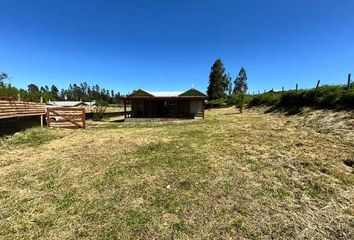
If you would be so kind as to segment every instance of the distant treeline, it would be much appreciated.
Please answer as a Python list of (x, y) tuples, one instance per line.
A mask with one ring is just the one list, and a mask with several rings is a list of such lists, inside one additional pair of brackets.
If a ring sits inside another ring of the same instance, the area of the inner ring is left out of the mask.
[(20, 96), (21, 100), (38, 102), (42, 96), (45, 103), (50, 100), (85, 101), (93, 101), (93, 100), (106, 102), (107, 103), (117, 103), (120, 96), (119, 92), (116, 93), (112, 90), (102, 88), (98, 85), (90, 86), (85, 82), (78, 84), (70, 84), (67, 89), (63, 89), (59, 90), (58, 86), (52, 85), (49, 88), (47, 85), (43, 86), (38, 86), (34, 84), (29, 84), (27, 89), (21, 89), (11, 86), (11, 84), (5, 84), (4, 81), (7, 77), (7, 75), (3, 73), (0, 73), (0, 97), (18, 98)]

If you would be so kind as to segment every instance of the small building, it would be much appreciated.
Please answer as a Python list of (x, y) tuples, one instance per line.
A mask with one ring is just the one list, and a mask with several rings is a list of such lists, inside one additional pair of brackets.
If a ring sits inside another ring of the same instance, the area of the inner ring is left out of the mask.
[[(193, 88), (186, 91), (176, 92), (153, 92), (147, 91), (140, 89), (135, 91), (131, 94), (127, 96), (122, 98), (124, 102), (124, 112), (125, 118), (129, 117), (134, 118), (191, 118), (200, 117), (204, 118), (204, 106), (207, 96), (203, 93)], [(131, 109), (130, 114), (127, 113), (126, 108), (127, 104), (131, 104)]]

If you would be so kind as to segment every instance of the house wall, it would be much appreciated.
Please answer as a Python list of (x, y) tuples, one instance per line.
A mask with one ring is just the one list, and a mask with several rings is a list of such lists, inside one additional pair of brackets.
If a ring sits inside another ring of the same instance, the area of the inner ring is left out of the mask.
[(139, 118), (143, 117), (147, 118), (152, 117), (152, 118), (156, 117), (159, 118), (163, 117), (168, 118), (182, 118), (184, 117), (191, 118), (195, 116), (195, 114), (202, 112), (202, 100), (186, 100), (181, 99), (177, 100), (132, 100), (132, 118)]
[(143, 116), (144, 108), (144, 101), (142, 100), (134, 100), (133, 102), (132, 100), (131, 109), (132, 117), (141, 117)]
[(192, 117), (190, 111), (190, 101), (186, 100), (182, 101), (179, 101), (177, 105), (177, 113), (178, 117)]
[(190, 103), (190, 113), (194, 115), (198, 113), (201, 113), (203, 110), (202, 104), (203, 104), (201, 100), (191, 100)]

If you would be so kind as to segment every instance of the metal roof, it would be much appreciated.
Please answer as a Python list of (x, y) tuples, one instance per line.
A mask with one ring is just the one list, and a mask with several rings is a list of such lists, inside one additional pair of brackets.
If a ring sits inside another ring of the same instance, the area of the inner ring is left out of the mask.
[(95, 105), (95, 101), (91, 102), (75, 101), (48, 101), (47, 104), (47, 106), (65, 107), (73, 107), (81, 105), (86, 105), (91, 106)]
[(124, 97), (120, 97), (120, 99), (150, 99), (152, 98), (161, 99), (205, 99), (208, 97), (204, 93), (197, 90), (193, 88), (190, 89), (186, 91), (155, 91), (148, 91), (140, 89), (134, 91), (130, 94)]
[(181, 94), (185, 92), (183, 91), (168, 91), (158, 92), (144, 91), (156, 97), (177, 97)]

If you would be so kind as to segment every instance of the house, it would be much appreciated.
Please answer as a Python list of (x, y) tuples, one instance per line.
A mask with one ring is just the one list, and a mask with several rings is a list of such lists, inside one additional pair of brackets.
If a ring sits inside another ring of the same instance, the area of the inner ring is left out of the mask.
[[(204, 104), (207, 97), (205, 94), (193, 88), (186, 91), (176, 92), (153, 92), (147, 91), (140, 89), (135, 91), (131, 94), (127, 96), (122, 98), (124, 102), (124, 112), (125, 118), (130, 117), (133, 118), (191, 118), (200, 117), (204, 118)], [(126, 110), (127, 103), (131, 105), (131, 111), (129, 116)]]

